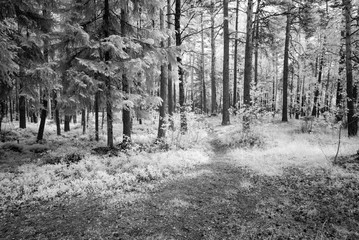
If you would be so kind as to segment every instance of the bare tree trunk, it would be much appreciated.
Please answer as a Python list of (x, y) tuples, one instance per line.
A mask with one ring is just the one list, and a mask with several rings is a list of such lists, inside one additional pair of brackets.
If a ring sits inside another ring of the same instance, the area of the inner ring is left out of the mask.
[[(168, 102), (167, 100), (168, 106), (168, 110), (169, 118), (170, 126), (169, 124), (170, 129), (174, 130), (173, 111), (174, 111), (173, 90), (172, 70), (172, 64), (170, 63), (168, 63)], [(171, 15), (171, 0), (167, 0), (167, 28), (170, 29), (171, 29), (172, 20)], [(169, 36), (168, 43), (168, 47), (172, 46), (171, 45), (171, 39)]]
[(204, 48), (204, 28), (203, 23), (204, 25), (203, 15), (203, 11), (201, 14), (201, 71), (202, 87), (203, 105), (203, 110), (206, 115), (207, 111), (206, 90), (205, 79), (205, 62), (204, 53), (205, 55)]
[(85, 108), (83, 108), (81, 114), (81, 119), (82, 131), (84, 135), (86, 132), (86, 112)]
[[(253, 46), (252, 40), (253, 38), (252, 34), (252, 29), (253, 7), (253, 2), (252, 0), (248, 0), (247, 15), (246, 35), (245, 54), (244, 75), (244, 87), (243, 85), (244, 91), (243, 96), (244, 100), (244, 104), (247, 109), (250, 106), (251, 102), (250, 90), (252, 78), (252, 60)], [(248, 130), (250, 126), (250, 119), (245, 114), (243, 117), (243, 129)]]
[(351, 0), (343, 0), (345, 21), (345, 39), (346, 53), (345, 57), (346, 67), (346, 79), (347, 87), (346, 85), (347, 97), (347, 106), (348, 110), (347, 114), (348, 122), (348, 136), (356, 136), (358, 129), (358, 119), (355, 115), (354, 103), (355, 101), (353, 91), (353, 78), (351, 56), (352, 58), (351, 39), (351, 13), (352, 7)]
[[(43, 140), (43, 136), (45, 127), (46, 120), (48, 107), (48, 89), (44, 89), (42, 95), (42, 105), (43, 105), (41, 110), (40, 123), (38, 132), (37, 137), (37, 141), (39, 141)], [(45, 62), (48, 62), (49, 60), (49, 40), (45, 38), (44, 43), (44, 54)], [(47, 5), (46, 3), (44, 6), (43, 12), (43, 16), (46, 18), (50, 18), (51, 17), (51, 13), (46, 9)], [(51, 30), (46, 28), (44, 32), (47, 33)], [(41, 95), (41, 90), (40, 93)]]
[[(167, 70), (168, 66), (167, 63), (165, 63), (161, 65), (160, 90), (160, 96), (162, 99), (162, 104), (159, 109), (159, 121), (158, 132), (157, 137), (158, 141), (162, 141), (166, 134), (166, 128), (165, 130), (166, 121), (165, 117), (166, 113), (167, 103), (167, 92), (168, 88), (167, 83), (167, 78), (168, 74), (166, 70)], [(160, 11), (160, 29), (164, 31), (164, 14), (162, 8)], [(165, 45), (163, 41), (161, 43), (161, 48), (164, 48)]]
[[(182, 133), (187, 132), (188, 129), (185, 109), (185, 105), (184, 86), (184, 73), (182, 67), (182, 59), (181, 57), (177, 57), (178, 66), (179, 78), (179, 98), (181, 122), (180, 124), (181, 128), (180, 128)], [(175, 21), (176, 41), (176, 46), (181, 46), (182, 42), (181, 35), (181, 28), (180, 24), (181, 12), (181, 0), (176, 0), (175, 5)]]
[(224, 21), (223, 19), (224, 25), (223, 30), (224, 34), (223, 36), (224, 40), (224, 44), (223, 63), (223, 99), (222, 118), (222, 125), (228, 125), (230, 124), (230, 120), (229, 109), (230, 105), (229, 82), (229, 34), (228, 13), (228, 0), (223, 0), (223, 13)]
[(98, 90), (95, 94), (94, 108), (95, 116), (95, 140), (98, 141), (99, 141), (99, 105), (100, 97), (100, 93)]
[(64, 126), (64, 132), (66, 132), (70, 131), (70, 127), (71, 117), (70, 115), (65, 115)]
[[(106, 102), (107, 124), (107, 146), (111, 148), (115, 147), (114, 146), (113, 135), (113, 121), (112, 102), (112, 98), (111, 81), (109, 77), (106, 77), (105, 82)], [(109, 0), (104, 0), (104, 9), (103, 22), (104, 37), (109, 37), (110, 35), (110, 11)], [(111, 52), (107, 51), (104, 54), (104, 58), (106, 65), (110, 58), (110, 53)]]
[[(123, 127), (123, 133), (122, 148), (128, 148), (131, 142), (132, 121), (131, 120), (131, 111), (130, 106), (126, 106), (122, 109), (123, 113), (122, 115)], [(127, 24), (128, 18), (127, 5), (127, 1), (126, 3), (126, 9), (122, 9), (121, 12), (121, 32), (122, 36), (126, 36), (127, 34)], [(128, 79), (126, 74), (123, 74), (122, 79), (122, 90), (125, 96), (124, 100), (127, 100), (130, 93), (130, 88)]]
[(216, 98), (217, 100), (216, 91), (216, 53), (215, 34), (215, 5), (214, 0), (211, 0), (211, 49), (211, 114), (216, 116), (217, 112), (217, 105)]
[(314, 99), (314, 104), (312, 112), (312, 116), (320, 117), (319, 116), (319, 100), (321, 84), (322, 74), (324, 62), (324, 54), (323, 52), (320, 58), (319, 64), (319, 68), (317, 76), (318, 76), (318, 81), (315, 88)]
[(239, 107), (237, 105), (238, 100), (237, 99), (237, 84), (238, 62), (238, 28), (239, 22), (238, 24), (239, 12), (239, 1), (237, 1), (236, 8), (236, 13), (235, 28), (235, 32), (234, 51), (234, 67), (233, 92), (233, 107), (235, 108)]
[(288, 121), (288, 117), (287, 113), (288, 109), (288, 83), (289, 63), (289, 41), (290, 37), (291, 19), (291, 15), (290, 10), (291, 6), (288, 6), (288, 10), (286, 28), (285, 46), (284, 53), (284, 57), (283, 76), (283, 104), (282, 115), (282, 119), (283, 123)]

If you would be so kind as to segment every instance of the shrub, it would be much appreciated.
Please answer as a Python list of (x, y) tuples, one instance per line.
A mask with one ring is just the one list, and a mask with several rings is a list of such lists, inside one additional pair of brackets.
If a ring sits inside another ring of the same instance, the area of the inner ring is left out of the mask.
[(15, 152), (19, 152), (20, 153), (24, 151), (24, 146), (16, 143), (5, 143), (0, 147), (5, 150), (10, 150)]
[(238, 148), (247, 148), (262, 147), (265, 145), (264, 136), (253, 130), (243, 131), (239, 129), (236, 130), (220, 136), (218, 138), (214, 140), (213, 144), (218, 148), (222, 149), (231, 148), (233, 149)]

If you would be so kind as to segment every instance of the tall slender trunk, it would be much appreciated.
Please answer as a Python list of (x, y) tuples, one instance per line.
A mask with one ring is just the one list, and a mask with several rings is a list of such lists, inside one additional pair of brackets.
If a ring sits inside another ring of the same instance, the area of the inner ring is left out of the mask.
[(100, 91), (96, 91), (95, 96), (94, 106), (95, 118), (95, 140), (98, 141), (99, 141), (99, 107), (100, 95)]
[(244, 100), (244, 104), (248, 106), (250, 105), (251, 98), (250, 95), (250, 86), (252, 79), (252, 54), (253, 50), (252, 39), (252, 26), (253, 4), (252, 0), (248, 0), (247, 17), (246, 35), (245, 54), (244, 78), (244, 95), (243, 93)]
[(70, 131), (70, 127), (71, 117), (70, 115), (65, 115), (64, 126), (64, 132), (66, 132)]
[[(248, 0), (247, 14), (246, 35), (245, 54), (244, 75), (243, 95), (244, 103), (245, 107), (249, 107), (251, 103), (250, 89), (251, 85), (252, 77), (252, 58), (253, 46), (252, 40), (253, 38), (252, 34), (252, 29), (253, 7), (253, 2), (252, 0)], [(244, 115), (243, 118), (243, 129), (248, 130), (250, 126), (250, 120), (248, 116)]]
[(204, 28), (203, 23), (204, 25), (203, 15), (203, 11), (201, 14), (201, 71), (202, 87), (203, 105), (203, 109), (204, 113), (207, 113), (206, 89), (205, 80), (205, 62), (204, 53), (205, 55), (204, 48)]
[[(131, 109), (129, 105), (123, 107), (122, 111), (123, 133), (122, 148), (128, 148), (131, 142), (132, 121), (131, 120)], [(127, 27), (128, 17), (128, 3), (126, 0), (126, 3), (123, 9), (121, 9), (121, 35), (125, 37), (128, 33), (127, 32), (128, 25)], [(128, 100), (130, 92), (130, 88), (128, 79), (126, 74), (125, 72), (122, 76), (122, 89), (124, 96), (124, 100)]]
[(237, 80), (238, 66), (238, 28), (239, 22), (238, 24), (239, 14), (239, 1), (237, 1), (236, 8), (235, 28), (235, 32), (234, 51), (234, 69), (233, 88), (233, 107), (235, 108), (240, 107), (236, 105), (238, 101), (237, 98), (237, 84), (238, 78)]
[[(42, 103), (43, 105), (41, 111), (40, 119), (40, 123), (37, 137), (37, 141), (41, 141), (43, 138), (48, 108), (48, 89), (44, 89), (43, 91), (42, 98)], [(45, 62), (48, 62), (49, 60), (49, 40), (45, 38), (44, 43), (44, 54)], [(46, 3), (44, 6), (43, 12), (43, 16), (46, 18), (50, 18), (50, 12), (46, 9), (47, 5)], [(50, 29), (46, 29), (44, 33), (48, 33)]]
[[(111, 81), (109, 77), (106, 77), (105, 82), (106, 102), (107, 124), (107, 146), (111, 148), (115, 147), (114, 146), (113, 135), (113, 119), (112, 100), (112, 96)], [(104, 0), (104, 8), (103, 23), (104, 37), (106, 38), (110, 36), (110, 9), (109, 0)], [(104, 54), (104, 58), (106, 65), (110, 60), (110, 53), (111, 52), (107, 51)]]
[(11, 93), (10, 91), (9, 98), (9, 108), (10, 118), (10, 122), (13, 122), (13, 111), (12, 102)]
[(85, 108), (83, 108), (81, 114), (81, 119), (82, 131), (84, 135), (86, 132), (86, 112)]
[(260, 0), (258, 0), (257, 3), (257, 9), (255, 17), (255, 29), (254, 46), (254, 59), (255, 57), (254, 64), (254, 82), (256, 87), (258, 83), (258, 67), (259, 49), (259, 16)]
[[(339, 111), (337, 112), (336, 117), (337, 121), (339, 121), (341, 120), (343, 116), (342, 112), (343, 106), (343, 98), (342, 93), (343, 91), (342, 80), (341, 76), (344, 69), (345, 59), (345, 54), (343, 48), (341, 48), (339, 53), (340, 57), (339, 62), (338, 75), (336, 91), (336, 107), (337, 107)], [(344, 33), (343, 34), (344, 36)]]
[(288, 9), (287, 17), (286, 30), (285, 42), (284, 57), (283, 76), (283, 102), (282, 117), (282, 121), (287, 123), (288, 119), (288, 112), (287, 114), (288, 108), (288, 84), (289, 64), (289, 41), (290, 37), (291, 19), (291, 7), (289, 4)]
[(322, 53), (322, 54), (319, 61), (319, 67), (317, 75), (318, 76), (318, 80), (315, 88), (314, 99), (314, 104), (312, 112), (312, 116), (316, 116), (319, 117), (319, 102), (320, 90), (322, 82), (322, 74), (324, 62), (324, 53)]
[[(165, 136), (166, 135), (166, 131), (165, 127), (166, 123), (165, 114), (166, 116), (167, 100), (167, 92), (168, 88), (167, 83), (167, 78), (168, 74), (167, 71), (168, 67), (167, 63), (163, 63), (161, 66), (160, 85), (160, 96), (162, 100), (162, 104), (159, 109), (159, 123), (158, 130), (157, 139), (161, 141)], [(160, 28), (162, 32), (164, 29), (164, 14), (162, 8), (160, 11)], [(164, 48), (165, 46), (164, 42), (162, 40), (161, 44), (161, 48)]]
[(58, 102), (57, 97), (57, 93), (55, 89), (53, 92), (53, 97), (54, 107), (55, 115), (56, 131), (58, 136), (62, 135), (61, 134), (61, 131), (60, 116)]
[[(184, 72), (182, 66), (182, 57), (180, 56), (178, 57), (177, 58), (178, 65), (179, 79), (179, 96), (180, 112), (180, 116), (181, 120), (180, 127), (182, 133), (187, 132), (188, 128), (187, 126), (187, 122), (185, 106), (184, 82)], [(181, 24), (180, 26), (181, 18), (181, 0), (176, 0), (175, 5), (175, 21), (176, 41), (176, 46), (181, 46), (182, 42), (181, 35)]]
[[(169, 61), (168, 66), (168, 102), (167, 100), (168, 105), (169, 123), (170, 121), (169, 128), (173, 130), (174, 130), (173, 112), (174, 110), (173, 91), (172, 69), (172, 65)], [(171, 29), (172, 20), (171, 15), (171, 0), (167, 0), (167, 28), (170, 29)], [(171, 37), (169, 37), (168, 40), (168, 47), (171, 47)]]
[(217, 113), (217, 103), (216, 98), (217, 100), (216, 91), (216, 53), (215, 34), (215, 7), (214, 0), (211, 0), (211, 114), (214, 115)]
[(229, 125), (230, 123), (230, 119), (229, 110), (230, 104), (229, 83), (229, 33), (228, 12), (228, 0), (223, 0), (223, 25), (224, 23), (223, 32), (223, 37), (224, 43), (223, 50), (224, 48), (223, 57), (223, 99), (222, 118), (222, 125)]
[(346, 81), (347, 103), (348, 113), (347, 111), (348, 129), (348, 136), (356, 136), (358, 129), (358, 119), (355, 115), (354, 102), (355, 102), (353, 90), (353, 78), (351, 56), (352, 58), (351, 39), (351, 13), (352, 7), (351, 0), (343, 0), (344, 9), (345, 23), (345, 40), (346, 52), (345, 56), (346, 70)]

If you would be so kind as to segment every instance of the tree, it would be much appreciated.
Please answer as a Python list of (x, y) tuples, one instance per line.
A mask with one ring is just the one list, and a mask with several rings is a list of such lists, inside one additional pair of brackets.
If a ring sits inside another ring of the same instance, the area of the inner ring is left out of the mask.
[[(166, 134), (165, 128), (166, 126), (166, 121), (165, 116), (166, 118), (167, 98), (167, 89), (168, 91), (167, 81), (168, 73), (167, 75), (168, 66), (167, 62), (163, 62), (160, 67), (161, 71), (160, 78), (160, 96), (162, 100), (162, 103), (159, 109), (159, 121), (158, 132), (157, 137), (158, 141), (162, 141)], [(162, 8), (160, 11), (160, 29), (164, 31), (164, 16)], [(161, 47), (164, 48), (164, 41), (161, 42)]]
[(228, 0), (223, 0), (223, 33), (224, 43), (223, 50), (224, 48), (223, 59), (223, 98), (222, 119), (222, 125), (228, 125), (230, 124), (230, 120), (229, 109), (230, 105), (229, 82), (229, 35), (228, 14)]
[[(179, 98), (181, 122), (180, 125), (181, 132), (184, 133), (188, 131), (187, 124), (186, 113), (185, 104), (185, 100), (184, 79), (184, 71), (182, 65), (182, 57), (178, 55), (177, 60), (178, 64), (179, 86)], [(175, 0), (175, 20), (176, 42), (176, 46), (181, 46), (182, 42), (181, 35), (181, 0)]]
[(354, 99), (353, 84), (352, 62), (351, 35), (352, 35), (351, 28), (351, 19), (352, 5), (350, 0), (343, 0), (344, 9), (345, 25), (345, 55), (346, 77), (346, 82), (347, 102), (347, 106), (348, 110), (347, 114), (348, 122), (348, 136), (356, 136), (358, 129), (358, 120), (355, 114), (354, 105), (355, 97)]
[[(253, 35), (252, 30), (253, 8), (253, 2), (252, 0), (248, 0), (247, 11), (246, 35), (245, 52), (244, 74), (244, 80), (243, 93), (244, 103), (245, 107), (249, 107), (251, 103), (251, 97), (250, 92), (252, 77), (252, 54), (253, 50), (252, 35)], [(247, 116), (244, 116), (243, 119), (244, 129), (249, 129), (249, 121), (250, 121)]]
[(291, 19), (291, 8), (292, 8), (291, 4), (288, 4), (288, 8), (286, 15), (286, 20), (285, 39), (284, 54), (283, 75), (283, 98), (282, 117), (282, 121), (287, 123), (288, 119), (287, 111), (288, 105), (288, 84), (289, 64), (289, 43), (290, 39)]
[(214, 0), (211, 0), (210, 12), (211, 14), (211, 112), (212, 116), (217, 114), (217, 109), (216, 82), (216, 52), (215, 33), (215, 5)]

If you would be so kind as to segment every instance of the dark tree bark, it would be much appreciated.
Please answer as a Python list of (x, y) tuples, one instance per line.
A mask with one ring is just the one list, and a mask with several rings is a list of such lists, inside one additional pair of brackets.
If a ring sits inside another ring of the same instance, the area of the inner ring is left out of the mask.
[(341, 112), (343, 108), (343, 101), (342, 92), (343, 94), (342, 80), (341, 76), (344, 69), (345, 61), (345, 54), (343, 48), (341, 47), (339, 54), (340, 54), (339, 65), (338, 74), (339, 78), (337, 79), (336, 96), (336, 107), (337, 107), (339, 111), (337, 112), (336, 117), (337, 121), (340, 121), (342, 118), (343, 117)]
[(202, 87), (203, 105), (203, 110), (206, 115), (207, 111), (207, 105), (206, 92), (205, 75), (205, 62), (204, 53), (205, 55), (204, 48), (204, 36), (203, 17), (203, 13), (201, 13), (201, 71)]
[(65, 115), (64, 126), (64, 132), (66, 132), (70, 131), (70, 127), (71, 117), (70, 115)]
[[(123, 133), (122, 148), (128, 148), (131, 143), (131, 133), (132, 129), (131, 112), (130, 105), (129, 107), (128, 105), (123, 107), (122, 111), (123, 111), (122, 117), (123, 127)], [(122, 37), (127, 35), (127, 31), (128, 13), (126, 9), (122, 9), (121, 12), (121, 33)], [(130, 93), (130, 88), (128, 79), (126, 74), (125, 72), (122, 76), (122, 90), (124, 94), (125, 95), (124, 100), (128, 100), (128, 96)]]
[(216, 116), (217, 112), (217, 105), (216, 98), (217, 100), (216, 87), (216, 54), (215, 35), (215, 7), (214, 0), (212, 0), (211, 3), (211, 52), (211, 114)]
[(57, 93), (55, 89), (53, 92), (53, 97), (54, 107), (55, 115), (56, 131), (58, 136), (62, 135), (61, 134), (61, 131), (60, 116), (58, 102), (57, 97)]
[(95, 140), (98, 141), (99, 141), (99, 107), (100, 95), (100, 91), (97, 91), (95, 94), (94, 108), (95, 116)]
[[(106, 102), (107, 124), (107, 145), (110, 149), (114, 147), (113, 134), (113, 121), (112, 102), (112, 98), (111, 81), (109, 77), (106, 77), (105, 81), (106, 97)], [(104, 0), (104, 9), (103, 22), (104, 37), (106, 38), (110, 36), (110, 9), (109, 0)], [(107, 64), (110, 59), (110, 53), (111, 52), (107, 51), (104, 54), (104, 59), (106, 63)]]
[(81, 114), (81, 119), (82, 131), (84, 135), (86, 132), (86, 112), (85, 108), (83, 108)]
[[(243, 96), (244, 103), (245, 107), (249, 107), (251, 103), (250, 89), (251, 85), (252, 77), (252, 60), (253, 46), (252, 40), (253, 38), (252, 34), (252, 29), (253, 7), (253, 2), (252, 0), (248, 0), (247, 14), (246, 35), (245, 54), (244, 75)], [(250, 119), (245, 114), (243, 117), (243, 127), (245, 130), (249, 129), (250, 125)]]
[(10, 95), (9, 97), (9, 110), (10, 118), (10, 122), (13, 122), (13, 112), (12, 99)]
[(222, 118), (222, 125), (229, 125), (230, 123), (230, 119), (229, 110), (230, 104), (229, 83), (229, 34), (228, 13), (228, 0), (223, 0), (223, 13), (224, 21), (223, 19), (224, 25), (223, 29), (224, 35), (224, 43), (223, 64), (223, 99)]
[[(177, 57), (178, 66), (179, 80), (179, 94), (180, 114), (180, 120), (181, 118), (180, 129), (182, 133), (184, 133), (188, 131), (186, 115), (185, 102), (184, 80), (184, 72), (182, 68), (182, 59), (181, 57)], [(181, 35), (181, 27), (180, 23), (181, 15), (181, 0), (176, 0), (175, 5), (175, 21), (176, 41), (176, 46), (181, 46), (182, 42)]]
[[(20, 128), (25, 129), (26, 127), (26, 98), (23, 94), (23, 85), (24, 84), (20, 83), (19, 96), (19, 126)], [(20, 72), (20, 76), (24, 77)]]
[(285, 47), (284, 52), (284, 56), (283, 75), (283, 102), (282, 117), (282, 121), (287, 123), (288, 119), (288, 112), (287, 114), (288, 108), (288, 84), (289, 64), (289, 42), (290, 38), (291, 18), (291, 6), (288, 6), (287, 20), (286, 25)]
[(346, 70), (346, 81), (347, 87), (346, 85), (347, 97), (347, 106), (348, 110), (347, 114), (348, 124), (348, 136), (356, 136), (358, 129), (358, 120), (355, 114), (354, 104), (355, 100), (353, 92), (353, 78), (351, 56), (352, 58), (351, 39), (351, 13), (352, 7), (351, 0), (343, 0), (344, 9), (345, 23), (345, 40), (346, 52), (345, 56)]
[(318, 79), (315, 89), (314, 98), (314, 104), (312, 112), (312, 116), (320, 117), (319, 116), (319, 100), (320, 90), (319, 90), (322, 83), (322, 74), (324, 62), (324, 54), (322, 54), (320, 58), (319, 64), (318, 75), (317, 73)]
[(239, 12), (239, 1), (237, 1), (236, 8), (235, 32), (234, 51), (234, 70), (233, 89), (233, 107), (236, 108), (237, 108), (237, 101), (238, 103), (237, 96), (237, 84), (238, 78), (237, 80), (238, 66), (238, 28), (239, 22), (238, 24)]
[[(167, 100), (168, 106), (168, 110), (169, 118), (170, 126), (169, 124), (170, 129), (174, 130), (173, 111), (174, 111), (173, 90), (172, 71), (172, 65), (169, 61), (168, 66), (168, 102)], [(167, 0), (167, 28), (170, 29), (171, 29), (172, 20), (171, 15), (171, 0)], [(171, 44), (171, 39), (169, 36), (168, 41), (168, 45), (170, 48)]]
[[(48, 104), (47, 96), (48, 98), (48, 92), (47, 94), (48, 89), (44, 89), (42, 103), (43, 105), (41, 111), (40, 119), (40, 123), (37, 137), (37, 141), (39, 141), (43, 140), (43, 137), (45, 126), (47, 114)], [(44, 54), (45, 62), (48, 62), (49, 60), (49, 40), (45, 38), (44, 41)], [(43, 12), (43, 16), (46, 18), (50, 18), (51, 17), (51, 13), (46, 9), (47, 5), (46, 3), (44, 6)], [(48, 29), (44, 29), (44, 33), (46, 33), (50, 32), (50, 29), (46, 28)]]
[[(168, 88), (167, 83), (167, 78), (168, 74), (166, 70), (168, 69), (168, 67), (167, 63), (161, 64), (160, 88), (160, 96), (162, 99), (162, 104), (159, 109), (159, 122), (157, 138), (158, 141), (162, 141), (165, 137), (166, 133), (165, 124), (166, 126), (166, 119), (165, 119), (167, 104), (167, 92)], [(160, 10), (160, 29), (164, 31), (164, 14), (162, 10)], [(161, 48), (164, 48), (165, 45), (163, 41), (161, 43)]]

